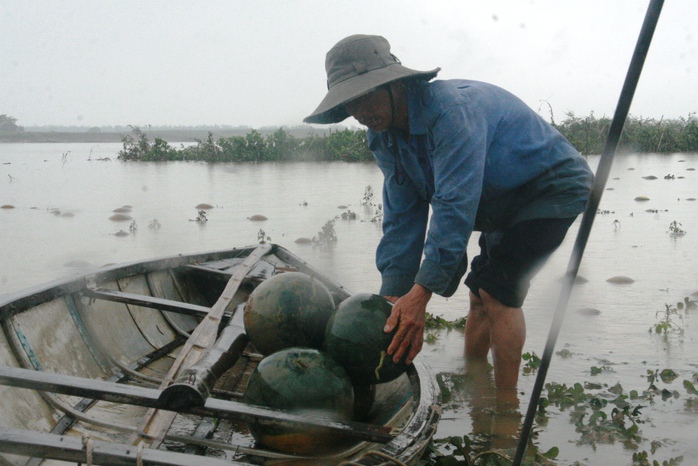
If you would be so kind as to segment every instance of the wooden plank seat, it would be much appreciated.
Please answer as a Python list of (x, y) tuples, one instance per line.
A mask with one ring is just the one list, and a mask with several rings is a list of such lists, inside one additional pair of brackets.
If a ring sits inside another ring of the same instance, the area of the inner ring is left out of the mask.
[[(66, 394), (88, 398), (160, 409), (169, 409), (161, 406), (159, 399), (161, 390), (79, 377), (6, 366), (0, 366), (0, 384), (8, 386)], [(251, 405), (239, 402), (208, 398), (203, 406), (198, 407), (194, 406), (183, 408), (180, 412), (189, 413), (207, 417), (256, 422), (262, 421), (269, 425), (302, 427), (330, 431), (342, 437), (381, 443), (387, 443), (393, 439), (394, 435), (390, 427), (352, 421), (342, 422), (323, 418), (297, 415), (280, 410)]]
[[(100, 288), (87, 288), (83, 291), (83, 295), (92, 299), (99, 299), (134, 305), (198, 317), (205, 317), (211, 309), (209, 307), (150, 296)], [(231, 315), (230, 311), (223, 314), (228, 319)]]

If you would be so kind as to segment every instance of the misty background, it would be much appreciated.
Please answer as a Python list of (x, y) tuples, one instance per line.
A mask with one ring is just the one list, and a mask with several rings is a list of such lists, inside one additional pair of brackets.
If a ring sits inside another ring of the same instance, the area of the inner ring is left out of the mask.
[[(23, 127), (58, 125), (83, 127), (168, 125), (177, 126), (224, 125), (254, 127), (296, 125), (316, 107), (326, 92), (324, 61), (326, 52), (341, 38), (354, 33), (381, 34), (391, 42), (393, 52), (408, 67), (426, 70), (441, 66), (440, 79), (464, 78), (488, 81), (512, 91), (548, 119), (551, 106), (558, 121), (569, 111), (580, 117), (594, 112), (597, 117), (612, 116), (648, 3), (635, 0), (578, 0), (412, 1), (255, 1), (82, 1), (0, 0), (0, 114), (11, 115)], [(695, 21), (698, 16), (698, 1), (672, 0), (665, 3), (630, 113), (645, 118), (687, 118), (698, 109), (698, 48)]]

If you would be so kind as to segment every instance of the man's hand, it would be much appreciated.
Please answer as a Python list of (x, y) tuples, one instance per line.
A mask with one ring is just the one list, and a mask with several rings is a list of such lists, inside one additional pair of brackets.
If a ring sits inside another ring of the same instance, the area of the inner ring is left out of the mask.
[(394, 302), (392, 312), (385, 325), (384, 332), (389, 334), (397, 326), (397, 331), (387, 351), (393, 358), (393, 363), (398, 363), (407, 351), (406, 363), (410, 365), (423, 346), (426, 308), (433, 292), (416, 283), (408, 293), (400, 298), (389, 296), (385, 297)]

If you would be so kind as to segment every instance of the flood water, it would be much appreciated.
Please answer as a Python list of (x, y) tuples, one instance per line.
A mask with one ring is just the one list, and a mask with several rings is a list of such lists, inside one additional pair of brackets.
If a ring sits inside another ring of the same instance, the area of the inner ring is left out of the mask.
[[(141, 163), (116, 161), (121, 144), (0, 144), (0, 295), (114, 263), (256, 244), (260, 234), (289, 249), (354, 292), (377, 292), (380, 278), (374, 267), (374, 251), (381, 234), (379, 223), (371, 221), (377, 207), (361, 205), (368, 185), (375, 194), (373, 204), (379, 204), (382, 176), (374, 164), (317, 163), (265, 164)], [(577, 428), (569, 411), (550, 407), (545, 425), (537, 425), (534, 443), (543, 451), (555, 446), (561, 449), (556, 464), (631, 464), (633, 451), (644, 451), (660, 462), (683, 455), (685, 465), (698, 458), (695, 436), (698, 425), (698, 398), (683, 386), (685, 380), (698, 384), (698, 310), (673, 314), (674, 330), (662, 335), (649, 332), (667, 308), (698, 291), (698, 154), (617, 156), (579, 272), (586, 282), (575, 286), (556, 350), (567, 350), (554, 356), (546, 381), (562, 384), (595, 383), (600, 397), (609, 396), (609, 389), (620, 382), (624, 394), (634, 390), (641, 394), (650, 388), (649, 373), (671, 368), (679, 377), (655, 381), (656, 395), (632, 401), (632, 407), (643, 406), (636, 419), (640, 437), (631, 445), (601, 435), (592, 443)], [(464, 369), (462, 332), (435, 331), (421, 356), (452, 388), (436, 438), (479, 433), (514, 432), (520, 418), (510, 409), (499, 411), (495, 400), (487, 397), (488, 383), (460, 384)], [(535, 279), (524, 309), (528, 335), (524, 352), (542, 353), (565, 270), (580, 221), (576, 221), (563, 245)], [(467, 289), (463, 286), (452, 299), (434, 298), (428, 311), (451, 321), (467, 312)], [(312, 238), (333, 218), (338, 243), (325, 248), (295, 242), (300, 238)], [(525, 413), (536, 372), (519, 378), (518, 412)], [(114, 209), (131, 205), (131, 220), (113, 221)], [(206, 222), (196, 222), (200, 203), (210, 204)], [(676, 237), (669, 232), (673, 220), (687, 233)], [(630, 277), (633, 283), (617, 284), (606, 280), (619, 276)], [(477, 234), (472, 239), (468, 257), (474, 257)], [(472, 391), (485, 387), (478, 405)], [(356, 219), (341, 219), (342, 212), (355, 212)], [(265, 215), (266, 221), (250, 221), (253, 215)], [(591, 156), (588, 163), (595, 169), (599, 158)], [(611, 417), (611, 403), (604, 411)]]

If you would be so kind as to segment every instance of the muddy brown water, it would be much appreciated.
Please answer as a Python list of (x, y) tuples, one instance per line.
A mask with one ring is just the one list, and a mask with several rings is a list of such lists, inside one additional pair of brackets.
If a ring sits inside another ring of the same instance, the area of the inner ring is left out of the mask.
[[(374, 249), (381, 236), (380, 223), (371, 221), (380, 202), (381, 174), (374, 164), (316, 163), (271, 164), (123, 163), (116, 160), (121, 144), (0, 144), (0, 204), (15, 207), (0, 210), (0, 295), (113, 263), (254, 244), (261, 235), (288, 248), (353, 292), (376, 292), (380, 279), (374, 267)], [(641, 406), (638, 449), (660, 462), (683, 455), (685, 465), (698, 458), (695, 431), (698, 426), (698, 397), (685, 389), (683, 380), (698, 384), (698, 310), (673, 315), (676, 328), (665, 337), (648, 331), (660, 321), (666, 308), (698, 291), (698, 182), (696, 154), (648, 155), (617, 155), (584, 256), (568, 310), (546, 381), (562, 384), (592, 383), (602, 387), (596, 393), (606, 396), (618, 382), (625, 393), (649, 389), (648, 374), (670, 368), (679, 375), (674, 381), (655, 381), (659, 395), (632, 402)], [(490, 434), (493, 448), (513, 448), (521, 413), (525, 413), (536, 372), (522, 374), (516, 399), (502, 400), (494, 397), (487, 372), (476, 380), (464, 378), (463, 334), (455, 330), (434, 332), (420, 355), (451, 389), (436, 438), (480, 432)], [(541, 450), (559, 447), (558, 464), (632, 464), (633, 449), (601, 437), (594, 445), (585, 443), (568, 410), (549, 408), (546, 425), (538, 425), (535, 443)], [(528, 322), (525, 352), (542, 353), (572, 245), (579, 225), (577, 220), (564, 243), (533, 282), (524, 310)], [(467, 308), (467, 290), (463, 286), (452, 299), (434, 298), (428, 311), (450, 320), (464, 316)], [(317, 237), (328, 220), (333, 220), (338, 243), (328, 247), (315, 247), (303, 239)], [(128, 205), (132, 221), (112, 222), (115, 209)], [(367, 185), (374, 191), (373, 205), (361, 205)], [(197, 219), (201, 203), (209, 204), (204, 221)], [(669, 228), (674, 220), (685, 234), (673, 235)], [(469, 257), (475, 253), (476, 235), (470, 241)], [(589, 163), (595, 169), (599, 157), (590, 156)], [(348, 211), (357, 215), (353, 220), (341, 218)], [(629, 277), (630, 281), (608, 280), (614, 277)], [(267, 220), (249, 220), (260, 214)]]

